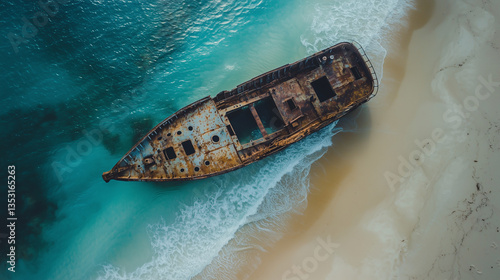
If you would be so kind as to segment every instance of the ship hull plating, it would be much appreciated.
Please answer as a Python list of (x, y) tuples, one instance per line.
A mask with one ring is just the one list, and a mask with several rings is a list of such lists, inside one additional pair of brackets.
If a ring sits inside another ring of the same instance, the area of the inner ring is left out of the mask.
[(107, 182), (112, 179), (130, 181), (176, 181), (200, 179), (222, 174), (245, 166), (281, 150), (340, 118), (374, 96), (378, 87), (378, 82), (372, 65), (361, 47), (350, 43), (340, 43), (292, 64), (288, 64), (254, 78), (229, 91), (223, 91), (214, 98), (208, 96), (185, 107), (163, 121), (154, 128), (129, 151), (110, 171), (103, 173), (103, 179)]

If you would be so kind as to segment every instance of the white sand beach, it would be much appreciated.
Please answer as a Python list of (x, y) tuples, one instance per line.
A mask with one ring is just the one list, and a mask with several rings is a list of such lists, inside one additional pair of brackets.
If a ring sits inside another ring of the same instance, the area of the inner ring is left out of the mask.
[[(25, 1), (7, 0), (0, 25), (5, 30), (0, 62), (4, 62), (2, 136), (4, 167), (16, 165), (16, 204), (2, 209), (15, 208), (16, 223), (15, 238), (15, 274), (5, 268), (0, 279), (71, 279), (314, 280), (379, 280), (396, 279), (429, 280), (500, 279), (500, 0), (373, 0), (127, 1), (40, 1), (35, 4)], [(103, 182), (101, 174), (114, 166), (151, 128), (189, 103), (234, 87), (261, 74), (344, 41), (354, 40), (364, 47), (381, 79), (378, 94), (363, 106), (328, 127), (263, 160), (220, 176), (186, 182)], [(14, 267), (5, 260), (13, 250), (4, 245), (4, 267)]]
[(388, 51), (381, 88), (377, 96), (360, 110), (357, 117), (351, 117), (357, 124), (334, 136), (333, 145), (324, 157), (313, 165), (308, 205), (303, 215), (296, 215), (294, 223), (280, 241), (262, 255), (262, 262), (248, 279), (497, 279), (500, 274), (500, 189), (500, 32), (500, 1), (463, 0), (431, 1), (417, 1), (408, 18), (408, 27), (393, 35), (393, 39), (384, 46)]

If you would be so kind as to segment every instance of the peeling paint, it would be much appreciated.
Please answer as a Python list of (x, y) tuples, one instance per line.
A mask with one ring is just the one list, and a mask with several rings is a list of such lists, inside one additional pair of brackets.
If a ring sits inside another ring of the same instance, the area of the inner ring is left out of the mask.
[[(361, 46), (354, 43), (341, 43), (294, 63), (286, 65), (263, 74), (240, 85), (230, 91), (223, 91), (214, 98), (206, 97), (185, 107), (166, 119), (155, 127), (126, 154), (110, 171), (103, 173), (103, 179), (107, 182), (111, 180), (167, 181), (200, 179), (228, 172), (252, 163), (278, 151), (331, 123), (373, 97), (378, 89), (378, 81), (372, 65)], [(237, 123), (241, 120), (227, 118), (233, 112), (239, 112), (248, 123)], [(243, 134), (251, 139), (243, 141)]]

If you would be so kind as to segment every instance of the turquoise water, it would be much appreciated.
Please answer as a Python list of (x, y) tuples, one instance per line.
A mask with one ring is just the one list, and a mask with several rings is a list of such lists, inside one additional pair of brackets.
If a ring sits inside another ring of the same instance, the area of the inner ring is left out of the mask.
[[(384, 0), (376, 1), (281, 1), (183, 1), (179, 0), (161, 1), (70, 1), (49, 7), (54, 15), (23, 42), (8, 40), (23, 35), (23, 17), (30, 18), (43, 9), (35, 3), (9, 0), (0, 4), (0, 26), (6, 37), (0, 42), (2, 74), (1, 87), (2, 113), (2, 168), (15, 163), (17, 172), (17, 252), (16, 273), (0, 273), (15, 279), (233, 279), (238, 267), (258, 262), (243, 252), (249, 248), (263, 249), (279, 239), (289, 214), (302, 211), (306, 205), (309, 168), (332, 144), (331, 138), (337, 131), (333, 125), (278, 154), (238, 171), (206, 180), (183, 183), (103, 182), (101, 173), (110, 169), (146, 131), (181, 107), (208, 95), (212, 96), (262, 73), (344, 40), (356, 40), (366, 48), (380, 74), (386, 50), (381, 45), (408, 6), (409, 1)], [(7, 250), (2, 242), (2, 254)]]

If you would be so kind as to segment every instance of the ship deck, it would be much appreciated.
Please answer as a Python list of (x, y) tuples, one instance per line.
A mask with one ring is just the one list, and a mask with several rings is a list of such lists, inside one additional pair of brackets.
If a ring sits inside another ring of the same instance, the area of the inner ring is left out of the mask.
[(228, 172), (249, 164), (278, 151), (316, 131), (334, 121), (368, 100), (375, 94), (374, 90), (379, 86), (372, 66), (363, 50), (349, 43), (341, 43), (304, 59), (281, 67), (258, 76), (238, 86), (230, 91), (223, 91), (214, 98), (207, 97), (185, 107), (156, 126), (119, 161), (112, 170), (103, 174), (103, 179), (158, 181), (168, 181), (200, 179)]

